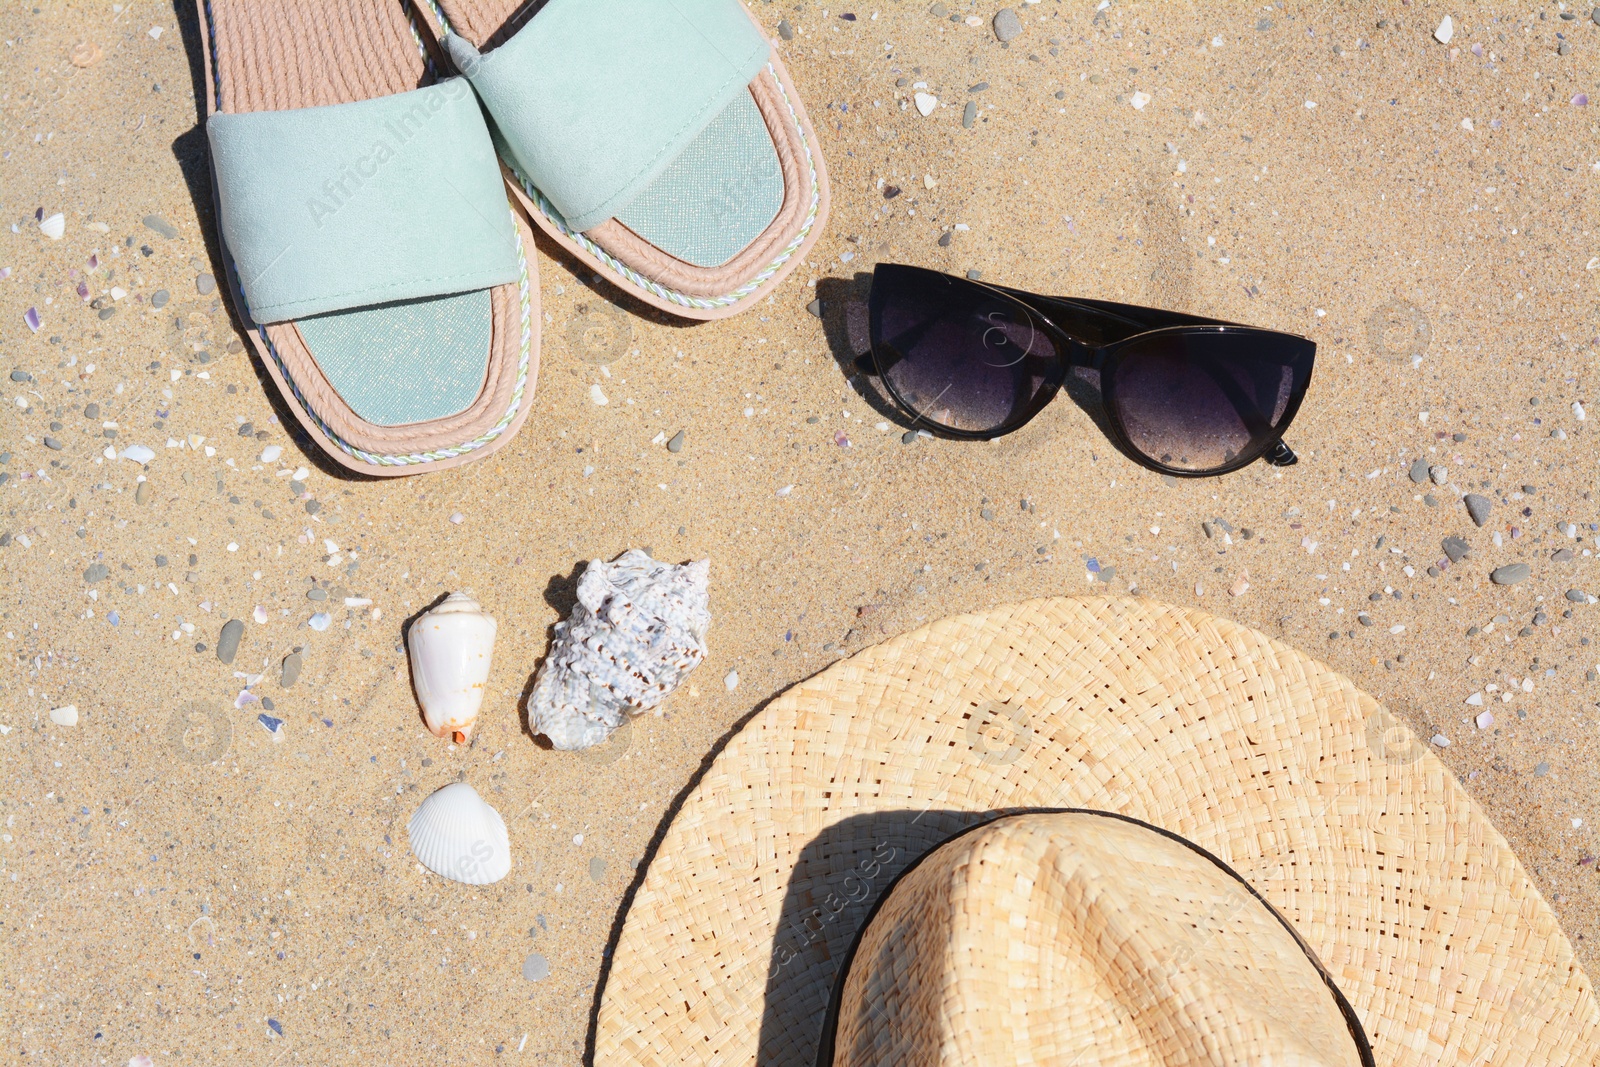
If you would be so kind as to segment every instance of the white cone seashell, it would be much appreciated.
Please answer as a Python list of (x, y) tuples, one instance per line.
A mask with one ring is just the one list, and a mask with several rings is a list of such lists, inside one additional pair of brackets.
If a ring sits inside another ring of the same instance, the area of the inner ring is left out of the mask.
[(408, 634), (413, 683), (428, 729), (436, 736), (466, 742), (479, 712), (491, 666), (497, 624), (470, 595), (454, 592), (437, 606), (416, 619)]
[(407, 831), (412, 852), (425, 867), (447, 878), (472, 885), (490, 884), (504, 878), (511, 868), (508, 834), (503, 819), (493, 807), (483, 801), (470, 784), (459, 782), (441, 788), (425, 799), (408, 822)]
[(539, 671), (528, 700), (530, 728), (548, 737), (555, 748), (565, 750), (588, 748), (606, 739), (623, 721), (623, 716), (655, 709), (706, 656), (705, 634), (709, 625), (708, 596), (709, 559), (679, 566), (657, 562), (641, 550), (629, 550), (610, 564), (594, 559), (586, 568), (577, 587), (578, 603), (569, 619), (557, 625), (551, 650)]

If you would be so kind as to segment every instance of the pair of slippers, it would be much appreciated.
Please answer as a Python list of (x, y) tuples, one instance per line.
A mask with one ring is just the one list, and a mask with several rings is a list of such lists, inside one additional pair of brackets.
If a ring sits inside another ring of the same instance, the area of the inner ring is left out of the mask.
[(207, 77), (207, 127), (224, 257), (237, 309), (266, 368), (307, 431), (337, 462), (368, 475), (403, 475), (451, 467), (489, 453), (511, 438), (528, 414), (538, 369), (540, 313), (532, 225), (591, 270), (642, 302), (689, 319), (715, 319), (742, 312), (775, 288), (821, 234), (828, 207), (827, 179), (815, 134), (785, 67), (739, 0), (199, 0)]

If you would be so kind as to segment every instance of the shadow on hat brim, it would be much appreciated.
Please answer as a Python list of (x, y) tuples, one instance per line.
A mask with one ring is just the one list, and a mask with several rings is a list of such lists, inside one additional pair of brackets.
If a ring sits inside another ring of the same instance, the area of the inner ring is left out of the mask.
[[(1554, 916), (1500, 835), (1435, 755), (1398, 719), (1332, 669), (1249, 628), (1199, 612), (1127, 598), (1052, 598), (946, 619), (861, 652), (787, 691), (741, 724), (673, 813), (621, 923), (594, 1016), (592, 1058), (599, 1065), (696, 1062), (811, 1067), (838, 964), (893, 871), (957, 832), (999, 812), (1063, 806), (1117, 812), (1172, 832), (1227, 862), (1295, 927), (1352, 1005), (1380, 1063), (1404, 1067), (1440, 1064), (1600, 1063), (1600, 1006)], [(850, 819), (879, 837), (870, 849), (847, 847), (835, 829)]]
[[(1243, 877), (1211, 853), (1169, 831), (1117, 813), (1087, 809), (1045, 808), (976, 816), (967, 812), (899, 811), (847, 819), (824, 832), (806, 851), (814, 855), (802, 858), (801, 867), (810, 859), (854, 853), (874, 856), (897, 841), (909, 843), (917, 838), (909, 830), (933, 816), (937, 822), (965, 823), (964, 827), (904, 862), (877, 894), (870, 909), (857, 924), (857, 935), (838, 964), (826, 1012), (819, 1029), (815, 1067), (831, 1067), (835, 1063), (836, 1039), (846, 994), (863, 939), (895, 896), (895, 891), (930, 860), (967, 837), (1023, 815), (1087, 815), (1128, 824), (1182, 846), (1227, 879), (1237, 884), (1285, 931), (1326, 988), (1350, 1038), (1351, 1046), (1363, 1067), (1376, 1067), (1369, 1041), (1354, 1010), (1318, 958), (1288, 920)], [(804, 927), (818, 910), (793, 894), (786, 904), (784, 928)], [(773, 963), (775, 977), (789, 953), (775, 945)], [(896, 866), (893, 856), (886, 855), (879, 874)], [(781, 998), (768, 993), (767, 1005), (781, 1004)], [(897, 969), (905, 962), (898, 952), (891, 965)], [(867, 1015), (878, 1011), (875, 1005), (864, 1005)], [(1093, 993), (1104, 996), (1106, 991), (1098, 988)]]

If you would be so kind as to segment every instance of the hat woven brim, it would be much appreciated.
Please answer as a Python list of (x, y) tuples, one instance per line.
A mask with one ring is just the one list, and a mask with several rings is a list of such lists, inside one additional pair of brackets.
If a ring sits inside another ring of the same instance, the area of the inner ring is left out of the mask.
[(942, 620), (842, 661), (780, 696), (737, 731), (681, 803), (629, 908), (604, 982), (593, 1041), (596, 1063), (811, 1067), (836, 970), (875, 899), (902, 868), (952, 833), (1001, 812), (1070, 806), (1122, 813), (1179, 835), (1229, 864), (1292, 923), (1354, 1007), (1379, 1063), (1395, 1065), (1562, 1063), (1600, 1065), (1600, 1006), (1554, 916), (1498, 832), (1434, 755), (1380, 705), (1326, 665), (1248, 628), (1198, 612), (1142, 600), (1055, 598)]

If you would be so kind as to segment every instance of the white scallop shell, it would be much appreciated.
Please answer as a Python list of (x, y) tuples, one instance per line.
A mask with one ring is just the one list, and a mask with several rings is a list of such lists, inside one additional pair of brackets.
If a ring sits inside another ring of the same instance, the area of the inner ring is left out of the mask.
[(441, 788), (425, 799), (408, 822), (407, 831), (412, 850), (423, 866), (447, 878), (473, 885), (489, 884), (504, 878), (511, 868), (508, 834), (504, 821), (494, 808), (482, 800), (470, 784), (459, 782)]
[(557, 624), (550, 653), (540, 668), (528, 700), (530, 728), (548, 737), (556, 749), (584, 749), (605, 740), (627, 715), (655, 709), (706, 656), (705, 636), (710, 620), (708, 605), (709, 559), (679, 566), (658, 562), (641, 550), (630, 550), (609, 564), (595, 559), (586, 567), (577, 587), (578, 603), (567, 621)]
[(463, 743), (469, 736), (480, 709), (491, 667), (497, 622), (469, 595), (454, 592), (437, 606), (418, 617), (409, 629), (408, 638), (413, 682), (429, 731), (440, 738), (454, 736)]

